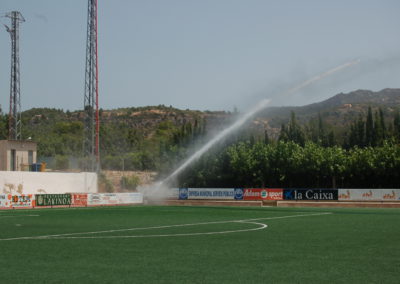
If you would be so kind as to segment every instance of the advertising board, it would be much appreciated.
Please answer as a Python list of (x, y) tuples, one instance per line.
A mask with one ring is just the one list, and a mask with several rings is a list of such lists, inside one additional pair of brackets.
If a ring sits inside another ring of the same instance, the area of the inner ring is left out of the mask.
[(179, 188), (168, 188), (168, 189), (164, 191), (166, 192), (161, 193), (160, 196), (162, 198), (171, 199), (175, 199), (179, 198)]
[(87, 199), (87, 204), (90, 205), (103, 205), (103, 203), (102, 194), (98, 193), (89, 193)]
[(338, 189), (306, 189), (302, 188), (300, 189), (284, 189), (283, 192), (283, 196), (284, 200), (318, 200), (323, 201), (334, 200), (338, 200)]
[(244, 191), (243, 196), (243, 200), (283, 200), (283, 189), (267, 188), (245, 188)]
[(180, 200), (184, 200), (188, 199), (188, 188), (179, 188), (179, 198)]
[(0, 194), (0, 208), (9, 208), (11, 205), (11, 195), (9, 196), (10, 198), (9, 200), (8, 195), (4, 194)]
[(117, 193), (103, 193), (101, 194), (102, 204), (107, 205), (114, 205), (118, 204), (118, 198)]
[(139, 204), (143, 203), (143, 193), (133, 192), (131, 193), (106, 193), (88, 194), (87, 197), (87, 205), (91, 206), (102, 205), (108, 205), (131, 204)]
[(35, 205), (34, 199), (35, 201), (35, 196), (32, 194), (22, 194), (20, 195), (12, 195), (11, 198), (11, 207), (22, 207), (20, 208), (29, 207), (27, 208), (32, 207)]
[(133, 193), (118, 193), (118, 204), (142, 204), (143, 202), (143, 194), (141, 193), (135, 192)]
[(339, 200), (342, 201), (396, 201), (400, 200), (400, 189), (339, 189)]
[(35, 196), (36, 202), (36, 206), (54, 206), (71, 205), (71, 194), (38, 194)]
[(179, 199), (197, 199), (201, 200), (206, 199), (230, 200), (234, 200), (235, 194), (235, 189), (233, 188), (180, 188), (179, 191)]
[(382, 201), (399, 201), (400, 199), (400, 189), (381, 189), (382, 193)]
[(234, 199), (237, 200), (243, 200), (244, 198), (244, 189), (242, 188), (235, 188), (234, 191)]
[(75, 194), (71, 194), (72, 200), (72, 204), (70, 205), (77, 206), (87, 206), (87, 198), (88, 200), (87, 194), (79, 194), (73, 193)]

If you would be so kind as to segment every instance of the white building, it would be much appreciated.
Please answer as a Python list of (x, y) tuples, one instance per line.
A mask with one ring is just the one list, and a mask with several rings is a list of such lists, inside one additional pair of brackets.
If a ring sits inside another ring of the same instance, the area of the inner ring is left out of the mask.
[(36, 163), (37, 159), (37, 143), (32, 141), (12, 140), (0, 140), (0, 171), (29, 171), (29, 166)]

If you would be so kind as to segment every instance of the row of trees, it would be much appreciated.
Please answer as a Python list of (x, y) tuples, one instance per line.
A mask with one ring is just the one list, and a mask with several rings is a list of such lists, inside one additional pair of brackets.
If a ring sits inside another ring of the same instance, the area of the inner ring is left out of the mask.
[(188, 170), (178, 179), (177, 184), (189, 186), (209, 186), (233, 187), (237, 186), (258, 187), (363, 187), (400, 187), (400, 114), (398, 109), (392, 120), (385, 118), (382, 109), (377, 109), (374, 115), (370, 107), (366, 116), (360, 115), (339, 140), (336, 136), (333, 127), (325, 123), (320, 115), (305, 125), (299, 125), (293, 112), (288, 123), (282, 125), (278, 141), (271, 140), (266, 133), (263, 141), (250, 136), (246, 141), (240, 141), (233, 144), (222, 151), (217, 151), (201, 159), (198, 163)]
[(350, 124), (349, 129), (336, 129), (342, 133), (341, 138), (336, 134), (334, 128), (323, 121), (320, 113), (317, 120), (311, 119), (308, 124), (303, 126), (298, 123), (294, 112), (291, 113), (291, 117), (288, 123), (282, 125), (279, 137), (279, 141), (292, 141), (302, 146), (308, 141), (312, 142), (325, 147), (330, 147), (335, 145), (339, 145), (347, 149), (354, 147), (381, 146), (385, 140), (391, 139), (395, 141), (400, 141), (400, 112), (398, 109), (395, 113), (393, 119), (385, 118), (383, 110), (380, 108), (376, 110), (374, 114), (370, 106), (366, 115), (360, 114), (356, 120)]
[(359, 115), (357, 121), (353, 122), (350, 128), (350, 133), (348, 139), (348, 146), (350, 147), (359, 146), (357, 147), (375, 146), (379, 146), (383, 144), (385, 140), (391, 138), (391, 139), (400, 140), (400, 113), (398, 109), (394, 116), (393, 123), (386, 123), (384, 114), (381, 108), (375, 111), (374, 116), (371, 107), (369, 107), (367, 112), (366, 117)]
[(302, 146), (292, 141), (279, 141), (267, 144), (260, 142), (254, 144), (247, 142), (241, 142), (231, 146), (222, 151), (216, 151), (205, 156), (181, 175), (177, 181), (177, 185), (192, 187), (286, 187), (317, 187), (378, 188), (400, 188), (400, 145), (386, 141), (381, 146), (345, 149), (339, 146), (325, 147), (309, 141)]

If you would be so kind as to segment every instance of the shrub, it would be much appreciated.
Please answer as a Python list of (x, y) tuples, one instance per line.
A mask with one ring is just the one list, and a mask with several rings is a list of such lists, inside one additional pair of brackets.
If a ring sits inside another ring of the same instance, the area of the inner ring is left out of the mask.
[(137, 186), (140, 184), (140, 180), (138, 176), (133, 175), (131, 176), (124, 176), (122, 177), (120, 182), (121, 184), (121, 188), (126, 189), (132, 190), (136, 190)]

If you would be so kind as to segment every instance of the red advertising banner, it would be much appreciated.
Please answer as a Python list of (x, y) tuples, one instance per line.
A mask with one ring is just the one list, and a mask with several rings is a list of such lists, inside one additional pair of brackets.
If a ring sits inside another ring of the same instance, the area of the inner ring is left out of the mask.
[(262, 188), (250, 188), (248, 189), (244, 189), (243, 198), (243, 200), (283, 200), (283, 189)]
[(278, 189), (274, 188), (276, 189), (268, 189), (268, 193), (267, 200), (283, 200), (283, 189)]
[(22, 194), (18, 195), (8, 195), (8, 199), (11, 200), (11, 207), (32, 207), (35, 205), (34, 202), (34, 195), (32, 194)]
[(71, 194), (72, 196), (72, 206), (87, 206), (87, 201), (88, 199), (87, 194)]

